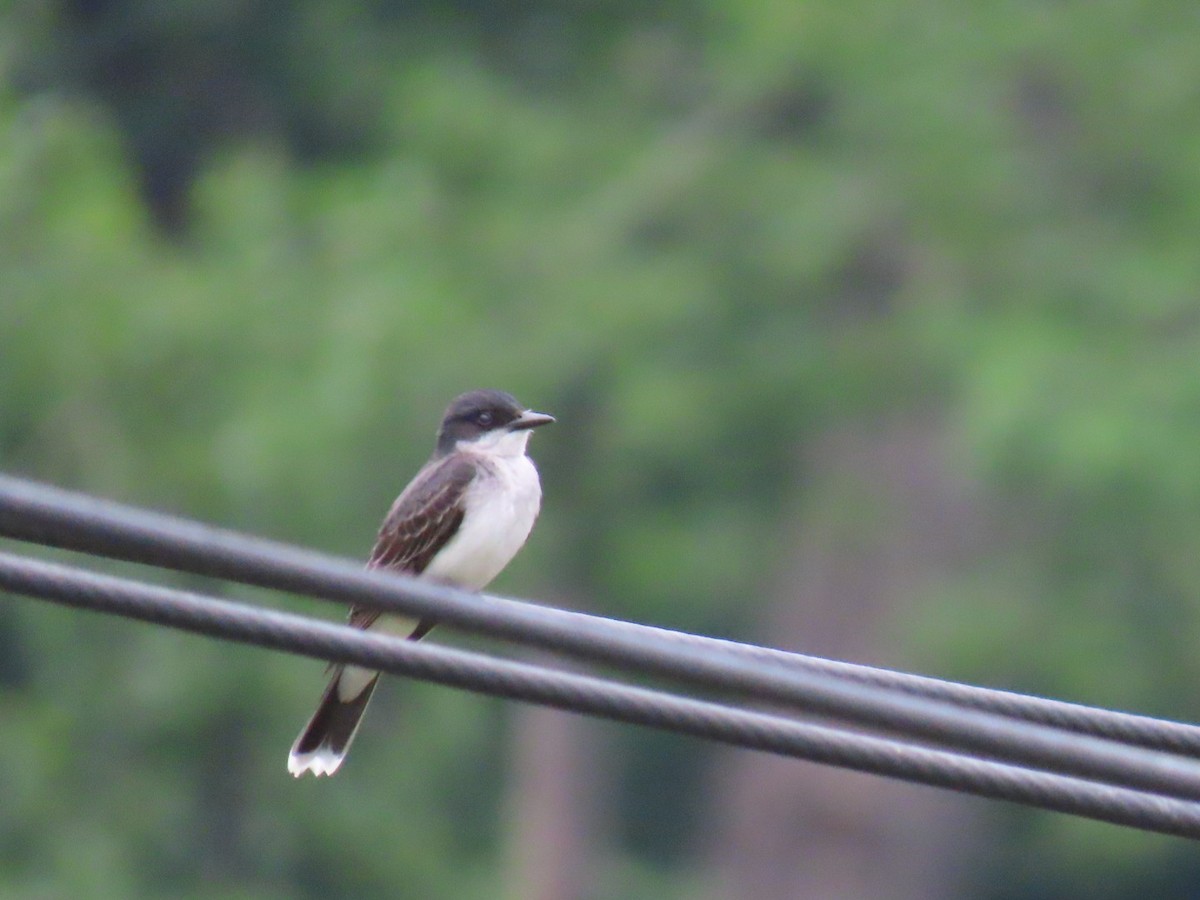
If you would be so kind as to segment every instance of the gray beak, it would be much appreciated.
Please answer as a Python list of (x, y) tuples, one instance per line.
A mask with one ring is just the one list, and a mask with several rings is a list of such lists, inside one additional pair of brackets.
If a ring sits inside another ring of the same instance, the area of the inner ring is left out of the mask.
[(555, 422), (555, 418), (553, 416), (531, 410), (526, 410), (520, 417), (510, 423), (508, 427), (510, 431), (515, 431), (531, 429)]

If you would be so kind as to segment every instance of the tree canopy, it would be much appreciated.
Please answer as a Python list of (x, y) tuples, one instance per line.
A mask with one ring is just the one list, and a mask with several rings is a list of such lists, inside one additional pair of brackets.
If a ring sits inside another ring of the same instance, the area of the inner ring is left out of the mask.
[[(390, 501), (428, 454), (441, 407), (461, 389), (499, 386), (560, 420), (532, 443), (546, 491), (542, 521), (496, 590), (604, 613), (1185, 719), (1196, 718), (1200, 624), (1200, 332), (1198, 24), (1184, 4), (839, 4), (212, 2), (65, 1), (4, 6), (0, 59), (0, 463), (6, 471), (361, 558)], [(6, 897), (497, 897), (498, 885), (521, 897), (522, 756), (547, 723), (501, 704), (430, 687), (391, 684), (337, 780), (291, 783), (283, 757), (322, 681), (318, 665), (7, 598), (0, 605), (0, 884)], [(723, 863), (714, 836), (761, 826), (734, 817), (741, 775), (725, 751), (609, 726), (591, 726), (585, 875), (553, 897), (698, 897)], [(923, 876), (943, 896), (1129, 897), (1147, 890), (1194, 893), (1200, 871), (1179, 841), (967, 802), (965, 847)], [(836, 824), (781, 839), (801, 862)]]

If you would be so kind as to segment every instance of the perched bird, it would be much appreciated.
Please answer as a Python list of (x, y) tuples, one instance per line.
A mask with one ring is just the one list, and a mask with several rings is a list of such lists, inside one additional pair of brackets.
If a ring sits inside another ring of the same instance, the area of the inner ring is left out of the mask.
[[(434, 453), (393, 504), (380, 529), (367, 567), (392, 569), (470, 590), (482, 590), (507, 564), (526, 541), (540, 509), (541, 489), (537, 470), (525, 451), (532, 429), (555, 421), (552, 416), (527, 409), (509, 394), (494, 390), (475, 390), (459, 396), (448, 406), (438, 432)], [(336, 665), (315, 713), (298, 736), (289, 753), (288, 768), (297, 777), (309, 770), (316, 775), (333, 774), (341, 765), (381, 673), (347, 665)], [(435, 626), (433, 621), (410, 619), (355, 605), (348, 618), (351, 626), (419, 639)]]

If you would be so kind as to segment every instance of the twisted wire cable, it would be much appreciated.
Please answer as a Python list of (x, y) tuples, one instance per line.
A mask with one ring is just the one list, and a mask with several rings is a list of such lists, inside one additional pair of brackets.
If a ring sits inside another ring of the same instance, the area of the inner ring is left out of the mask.
[[(731, 653), (723, 643), (679, 636), (665, 637), (660, 631), (500, 598), (487, 598), (388, 572), (372, 571), (327, 556), (0, 476), (0, 535), (261, 585), (348, 603), (360, 603), (433, 619), (468, 630), (631, 670), (667, 677), (729, 694), (773, 702), (804, 711), (1036, 767), (1185, 798), (1200, 798), (1200, 766), (1196, 761), (966, 707), (840, 677), (814, 667), (783, 662), (792, 655), (745, 646)], [(1164, 734), (1190, 734), (1192, 727), (1160, 722)], [(1139, 725), (1149, 731), (1149, 719)]]
[[(1191, 724), (999, 689), (982, 687), (911, 673), (683, 632), (605, 617), (605, 622), (633, 633), (654, 633), (665, 640), (723, 651), (750, 659), (768, 660), (783, 665), (834, 676), (1040, 724), (1071, 732), (1105, 738), (1136, 746), (1200, 758), (1200, 727)], [(586, 614), (565, 610), (554, 610), (568, 616), (582, 616)]]
[(295, 615), (103, 575), (0, 552), (0, 588), (73, 607), (110, 613), (213, 637), (362, 666), (478, 692), (720, 741), (729, 744), (1110, 822), (1116, 824), (1195, 839), (1200, 838), (1200, 803), (1066, 777), (746, 710), (452, 648), (403, 640)]
[[(278, 576), (272, 568), (260, 564), (263, 555), (286, 547), (169, 516), (145, 511), (21, 479), (0, 475), (0, 533), (14, 538), (284, 590), (296, 590), (295, 583)], [(647, 633), (683, 644), (831, 675), (1094, 736), (1103, 737), (1143, 747), (1200, 756), (1200, 726), (1056, 700), (957, 683), (936, 678), (822, 658), (564, 610), (544, 609), (545, 617), (558, 620), (565, 628), (593, 619), (630, 634)], [(493, 605), (517, 602), (492, 596)], [(321, 559), (314, 554), (305, 554), (307, 560)]]

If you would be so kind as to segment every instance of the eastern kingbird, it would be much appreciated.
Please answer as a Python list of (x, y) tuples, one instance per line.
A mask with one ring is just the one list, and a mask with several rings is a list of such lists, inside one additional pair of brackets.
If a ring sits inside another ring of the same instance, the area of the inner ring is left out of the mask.
[[(435, 453), (398, 497), (381, 526), (367, 567), (389, 568), (470, 590), (481, 590), (505, 567), (527, 539), (540, 509), (541, 490), (537, 470), (525, 450), (532, 429), (555, 421), (552, 416), (527, 409), (508, 393), (479, 389), (459, 396), (448, 407), (438, 432)], [(317, 708), (291, 748), (287, 768), (297, 777), (309, 770), (316, 775), (333, 774), (341, 765), (381, 673), (337, 664)], [(376, 610), (355, 605), (348, 616), (351, 626), (421, 639), (436, 623), (383, 614)]]

